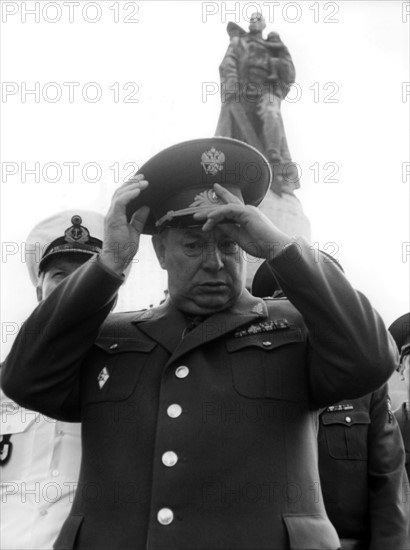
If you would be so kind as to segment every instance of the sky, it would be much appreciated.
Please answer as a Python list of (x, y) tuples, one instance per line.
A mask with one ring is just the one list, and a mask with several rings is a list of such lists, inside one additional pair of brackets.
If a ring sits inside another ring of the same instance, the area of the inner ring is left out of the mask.
[[(296, 193), (311, 224), (313, 242), (321, 248), (330, 247), (354, 286), (366, 294), (388, 324), (409, 309), (409, 114), (410, 90), (408, 66), (410, 2), (382, 1), (296, 2), (208, 2), (188, 1), (98, 2), (2, 2), (1, 45), (2, 88), (1, 111), (1, 234), (2, 248), (1, 273), (2, 359), (7, 353), (19, 326), (36, 305), (35, 291), (30, 282), (24, 259), (24, 242), (33, 225), (58, 211), (79, 208), (107, 212), (113, 191), (154, 153), (179, 141), (214, 135), (220, 109), (218, 68), (228, 46), (227, 23), (232, 20), (247, 30), (251, 13), (261, 10), (267, 22), (266, 32), (277, 30), (291, 53), (296, 69), (296, 83), (281, 108), (292, 157), (301, 170), (301, 187)], [(121, 292), (117, 310), (140, 309), (159, 302), (166, 287), (165, 273), (157, 266), (148, 237), (143, 242), (127, 282)]]

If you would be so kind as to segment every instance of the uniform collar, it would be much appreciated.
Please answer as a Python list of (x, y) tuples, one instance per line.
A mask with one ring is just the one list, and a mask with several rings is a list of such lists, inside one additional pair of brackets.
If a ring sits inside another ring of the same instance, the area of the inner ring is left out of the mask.
[(238, 299), (231, 307), (207, 317), (204, 321), (182, 338), (182, 334), (186, 326), (186, 317), (181, 311), (174, 307), (169, 300), (159, 307), (150, 309), (139, 314), (132, 322), (138, 324), (138, 328), (172, 353), (178, 348), (178, 356), (194, 348), (220, 337), (256, 320), (260, 321), (268, 317), (268, 312), (266, 304), (262, 299), (253, 297), (245, 288)]

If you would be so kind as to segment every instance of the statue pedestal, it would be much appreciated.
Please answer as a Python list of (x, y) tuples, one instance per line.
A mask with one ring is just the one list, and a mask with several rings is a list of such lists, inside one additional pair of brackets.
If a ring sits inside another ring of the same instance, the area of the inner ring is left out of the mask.
[[(311, 240), (311, 231), (310, 222), (303, 210), (300, 200), (294, 194), (282, 194), (281, 197), (269, 190), (266, 196), (259, 207), (264, 214), (281, 230), (290, 236), (303, 236), (309, 243)], [(246, 258), (247, 267), (246, 286), (250, 288), (255, 272), (264, 260), (248, 256)]]

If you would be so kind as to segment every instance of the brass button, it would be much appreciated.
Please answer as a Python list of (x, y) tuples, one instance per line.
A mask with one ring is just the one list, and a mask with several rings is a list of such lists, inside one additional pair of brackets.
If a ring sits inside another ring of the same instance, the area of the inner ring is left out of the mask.
[(352, 417), (346, 416), (345, 420), (347, 423), (351, 423), (352, 419), (350, 418)]
[(172, 404), (167, 408), (167, 412), (168, 416), (172, 418), (176, 418), (180, 416), (182, 413), (182, 407), (178, 404)]
[(166, 451), (162, 456), (162, 462), (165, 466), (169, 467), (173, 467), (178, 461), (178, 457), (176, 453), (172, 451)]
[(265, 341), (261, 344), (263, 344), (263, 346), (269, 346), (273, 343), (270, 341)]
[(176, 377), (182, 379), (187, 377), (189, 373), (189, 368), (186, 366), (180, 366), (176, 369), (175, 373)]
[(168, 525), (173, 522), (174, 516), (173, 512), (171, 509), (167, 508), (163, 508), (159, 510), (157, 514), (157, 518), (158, 522), (162, 525)]
[(110, 344), (109, 349), (113, 350), (118, 348), (118, 344), (115, 343), (111, 345)]

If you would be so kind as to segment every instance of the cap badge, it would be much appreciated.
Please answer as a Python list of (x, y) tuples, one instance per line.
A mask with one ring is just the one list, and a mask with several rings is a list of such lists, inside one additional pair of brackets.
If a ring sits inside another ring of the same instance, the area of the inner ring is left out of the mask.
[(220, 205), (224, 204), (223, 202), (216, 194), (212, 189), (208, 189), (195, 196), (194, 202), (190, 204), (190, 207), (200, 208), (213, 206), (214, 205), (220, 204)]
[(70, 219), (73, 225), (66, 230), (64, 236), (66, 242), (71, 242), (84, 243), (88, 242), (90, 236), (89, 231), (85, 227), (81, 225), (82, 219), (80, 215), (75, 215)]
[(223, 152), (218, 151), (213, 147), (208, 151), (203, 153), (201, 157), (201, 164), (204, 169), (206, 174), (211, 173), (209, 174), (216, 175), (219, 171), (223, 170), (225, 160), (225, 156)]
[(186, 208), (174, 211), (172, 210), (169, 211), (156, 222), (156, 226), (158, 227), (167, 221), (172, 221), (174, 218), (182, 216), (191, 215), (201, 210), (202, 209), (206, 209), (216, 205), (223, 205), (223, 202), (216, 194), (211, 188), (202, 192), (195, 196), (194, 201)]

